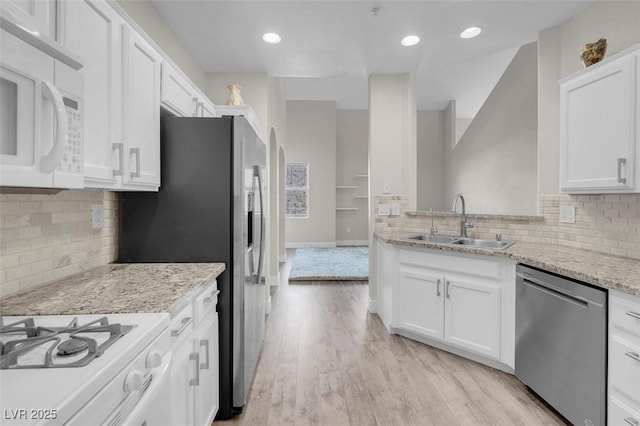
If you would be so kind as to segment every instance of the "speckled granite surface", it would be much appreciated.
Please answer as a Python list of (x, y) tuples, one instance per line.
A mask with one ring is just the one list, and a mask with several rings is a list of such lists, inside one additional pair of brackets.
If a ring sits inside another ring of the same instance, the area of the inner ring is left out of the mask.
[(518, 242), (505, 250), (496, 250), (457, 245), (427, 243), (413, 240), (407, 240), (405, 235), (397, 233), (375, 233), (376, 237), (380, 238), (387, 242), (398, 245), (436, 249), (447, 251), (504, 257), (515, 261), (609, 289), (613, 289), (640, 297), (640, 261), (632, 259), (602, 254), (595, 252), (556, 245), (550, 245), (523, 243)]
[(0, 299), (0, 314), (4, 316), (17, 315), (33, 315), (94, 314), (175, 312), (181, 308), (180, 302), (184, 297), (198, 292), (225, 270), (225, 263), (145, 263), (143, 264), (111, 264), (93, 269), (20, 293)]

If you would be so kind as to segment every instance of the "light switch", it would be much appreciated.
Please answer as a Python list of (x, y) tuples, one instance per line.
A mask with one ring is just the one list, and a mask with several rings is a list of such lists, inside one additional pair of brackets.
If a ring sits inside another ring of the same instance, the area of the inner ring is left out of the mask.
[(391, 205), (391, 215), (398, 216), (400, 215), (400, 205), (396, 203), (395, 203)]
[(382, 204), (378, 205), (378, 215), (383, 216), (388, 216), (390, 213), (390, 208), (389, 204)]
[(100, 229), (104, 227), (104, 204), (91, 204), (91, 221), (93, 229)]
[(559, 212), (560, 216), (559, 219), (560, 223), (571, 223), (571, 224), (575, 223), (575, 207), (573, 206), (560, 206)]

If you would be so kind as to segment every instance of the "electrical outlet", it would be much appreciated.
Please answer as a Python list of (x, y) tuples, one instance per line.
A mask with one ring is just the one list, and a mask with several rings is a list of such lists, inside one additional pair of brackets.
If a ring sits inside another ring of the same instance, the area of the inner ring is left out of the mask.
[(390, 208), (389, 204), (379, 204), (378, 207), (378, 215), (383, 216), (388, 216), (390, 213)]
[(400, 205), (396, 203), (395, 203), (391, 205), (391, 215), (398, 216), (400, 215)]
[(91, 204), (91, 220), (93, 229), (100, 229), (104, 227), (104, 204)]
[(575, 207), (573, 206), (560, 206), (559, 217), (560, 224), (561, 223), (568, 223), (572, 224), (575, 223)]
[(383, 186), (383, 193), (385, 194), (389, 194), (391, 192), (390, 185), (390, 184), (385, 182)]

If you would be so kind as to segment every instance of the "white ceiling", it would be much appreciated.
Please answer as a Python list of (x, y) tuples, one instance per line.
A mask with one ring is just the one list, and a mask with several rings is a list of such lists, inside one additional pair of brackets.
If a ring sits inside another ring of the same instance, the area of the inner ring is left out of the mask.
[[(336, 100), (338, 108), (367, 108), (367, 76), (371, 74), (412, 72), (416, 74), (417, 100), (419, 109), (443, 109), (450, 99), (457, 99), (457, 107), (462, 116), (473, 116), (521, 45), (537, 40), (539, 31), (558, 25), (584, 9), (592, 0), (521, 0), (499, 1), (476, 0), (470, 1), (449, 0), (433, 1), (337, 1), (315, 0), (283, 1), (151, 0), (154, 6), (204, 70), (208, 72), (265, 72), (276, 77), (287, 77), (287, 98), (293, 100)], [(484, 28), (480, 36), (469, 40), (460, 39), (459, 32), (471, 25)], [(263, 42), (261, 37), (264, 32), (278, 32), (283, 38), (280, 44), (270, 45)], [(422, 38), (418, 46), (406, 47), (400, 45), (401, 38), (410, 33)], [(373, 6), (379, 9), (376, 17), (372, 12)]]

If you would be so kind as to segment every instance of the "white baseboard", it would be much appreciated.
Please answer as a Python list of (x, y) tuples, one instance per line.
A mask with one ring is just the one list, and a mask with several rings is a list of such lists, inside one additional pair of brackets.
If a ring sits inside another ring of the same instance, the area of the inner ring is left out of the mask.
[(269, 296), (265, 303), (265, 313), (266, 315), (270, 315), (272, 307), (272, 303), (271, 305), (272, 300), (271, 296)]
[(331, 248), (336, 247), (336, 243), (337, 242), (334, 241), (330, 242), (289, 242), (285, 244), (286, 248), (293, 248), (314, 247)]
[(278, 274), (269, 276), (267, 278), (266, 284), (270, 287), (276, 287), (280, 285), (280, 276), (278, 271)]
[(336, 243), (337, 246), (367, 246), (369, 245), (369, 241), (367, 240), (337, 240)]
[(369, 298), (368, 301), (369, 305), (368, 307), (368, 311), (371, 313), (377, 313), (377, 301)]

